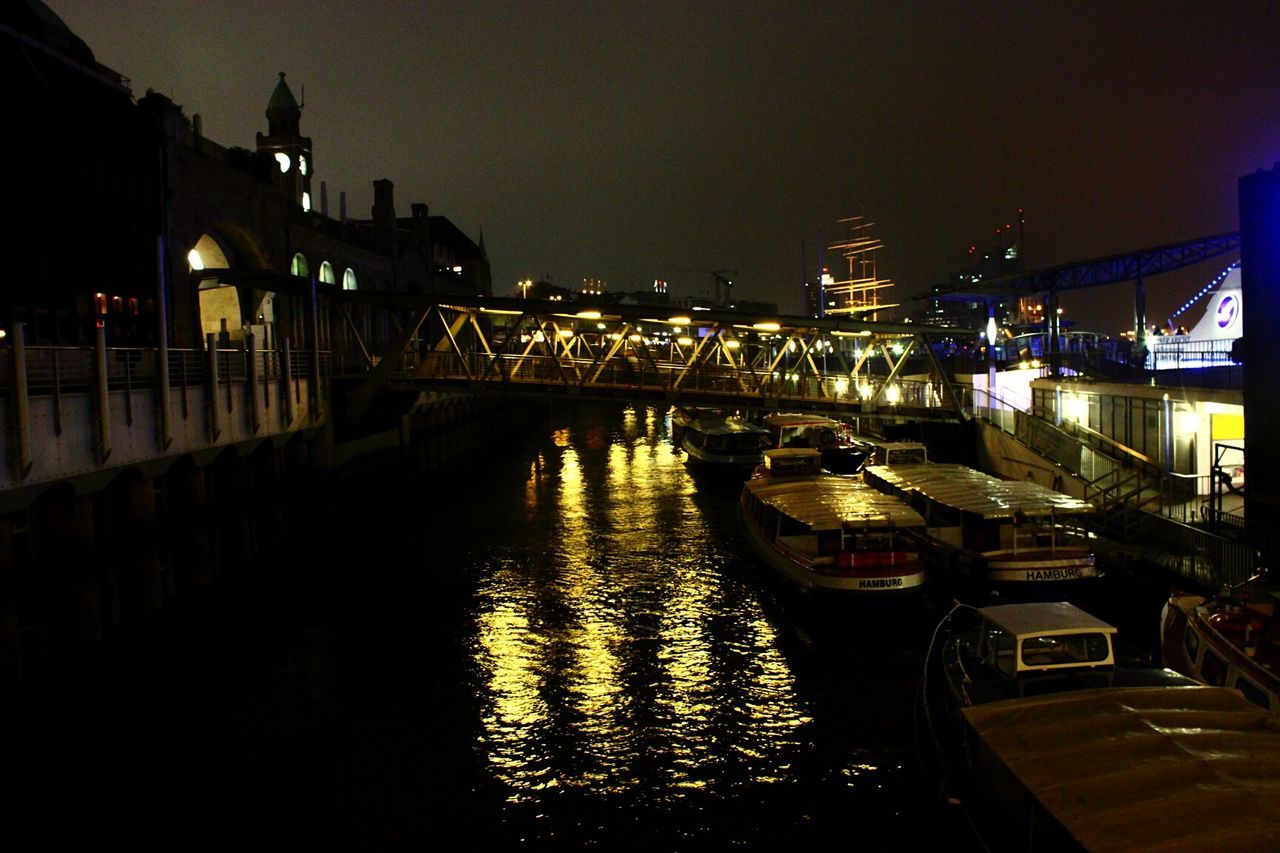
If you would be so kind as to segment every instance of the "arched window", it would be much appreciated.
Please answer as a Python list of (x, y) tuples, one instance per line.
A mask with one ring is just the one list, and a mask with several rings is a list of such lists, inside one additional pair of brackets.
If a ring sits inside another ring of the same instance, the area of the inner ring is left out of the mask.
[(357, 281), (355, 272), (351, 268), (347, 268), (344, 273), (343, 280), (343, 289), (352, 291), (357, 290)]
[(305, 257), (300, 253), (294, 255), (291, 264), (291, 274), (295, 276), (304, 277), (309, 277), (309, 267)]
[(333, 267), (329, 261), (326, 260), (321, 263), (319, 274), (319, 282), (326, 284), (337, 284)]

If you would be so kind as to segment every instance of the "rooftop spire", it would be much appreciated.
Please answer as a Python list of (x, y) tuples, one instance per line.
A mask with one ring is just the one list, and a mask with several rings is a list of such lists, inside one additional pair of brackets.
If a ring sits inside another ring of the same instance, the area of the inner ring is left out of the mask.
[(268, 103), (266, 113), (269, 123), (269, 132), (270, 136), (285, 135), (299, 135), (301, 109), (285, 80), (285, 71), (279, 72), (279, 80)]

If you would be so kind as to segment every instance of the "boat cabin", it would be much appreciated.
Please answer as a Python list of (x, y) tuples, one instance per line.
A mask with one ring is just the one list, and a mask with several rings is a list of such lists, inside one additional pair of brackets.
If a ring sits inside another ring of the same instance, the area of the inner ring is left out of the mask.
[(765, 475), (774, 477), (783, 476), (817, 476), (821, 474), (821, 454), (816, 450), (809, 448), (780, 448), (763, 451), (763, 466)]
[(892, 442), (861, 437), (858, 439), (870, 448), (866, 464), (884, 466), (899, 465), (924, 464), (928, 462), (928, 458), (926, 445), (920, 442), (908, 441)]
[(1095, 513), (1094, 505), (1031, 482), (1002, 480), (965, 466), (952, 464), (898, 464), (869, 466), (866, 470), (866, 480), (881, 490), (900, 495), (925, 516), (932, 536), (947, 546), (983, 553), (1005, 550), (1012, 554), (1045, 550), (1054, 551), (1062, 547), (1086, 544), (1090, 536), (1083, 523)]
[(779, 448), (815, 448), (821, 453), (821, 468), (835, 474), (856, 474), (869, 457), (871, 446), (856, 438), (851, 427), (846, 423), (820, 415), (795, 413), (772, 413), (762, 418), (762, 423), (769, 432), (773, 446)]
[(1008, 677), (1066, 669), (1109, 667), (1114, 665), (1113, 637), (1116, 632), (1114, 627), (1069, 603), (1056, 602), (992, 606), (978, 609), (981, 621), (976, 654), (985, 666)]
[(728, 466), (753, 466), (760, 463), (762, 450), (769, 444), (768, 432), (765, 428), (735, 416), (711, 416), (693, 419), (684, 427), (681, 444), (691, 460), (702, 463), (713, 463)]

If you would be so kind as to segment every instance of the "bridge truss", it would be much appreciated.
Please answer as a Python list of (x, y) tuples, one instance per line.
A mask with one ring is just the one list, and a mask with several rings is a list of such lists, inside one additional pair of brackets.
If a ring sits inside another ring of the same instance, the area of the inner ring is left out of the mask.
[(397, 353), (379, 360), (348, 404), (348, 421), (357, 421), (380, 387), (445, 386), (515, 393), (656, 401), (735, 408), (818, 410), (879, 418), (958, 421), (966, 418), (961, 401), (931, 346), (930, 339), (957, 335), (957, 330), (851, 320), (695, 311), (659, 306), (603, 306), (535, 300), (441, 297), (418, 309)]

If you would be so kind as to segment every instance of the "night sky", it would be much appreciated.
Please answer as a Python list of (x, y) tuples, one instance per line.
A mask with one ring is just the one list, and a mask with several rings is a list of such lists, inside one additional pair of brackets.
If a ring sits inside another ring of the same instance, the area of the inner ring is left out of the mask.
[[(836, 239), (841, 217), (865, 216), (885, 243), (879, 272), (897, 282), (896, 300), (918, 294), (965, 266), (969, 245), (992, 248), (997, 230), (1025, 208), (1027, 268), (1082, 260), (1236, 230), (1239, 177), (1280, 162), (1280, 4), (1273, 2), (716, 2), (579, 3), (453, 2), (47, 0), (103, 63), (131, 79), (135, 97), (157, 89), (203, 119), (204, 135), (224, 145), (252, 148), (280, 70), (304, 105), (303, 132), (314, 140), (316, 177), (327, 182), (331, 216), (345, 190), (350, 216), (368, 217), (374, 179), (393, 180), (399, 215), (420, 201), (486, 244), (498, 294), (526, 275), (573, 287), (586, 275), (605, 279), (610, 289), (634, 289), (666, 277), (675, 296), (711, 292), (711, 270), (733, 269), (739, 295), (801, 309), (802, 244), (814, 269), (818, 243)], [(1131, 286), (1094, 289), (1063, 301), (1078, 326), (1115, 334), (1131, 325)], [(1153, 322), (1179, 306), (1234, 257), (1148, 282), (1148, 313)]]

